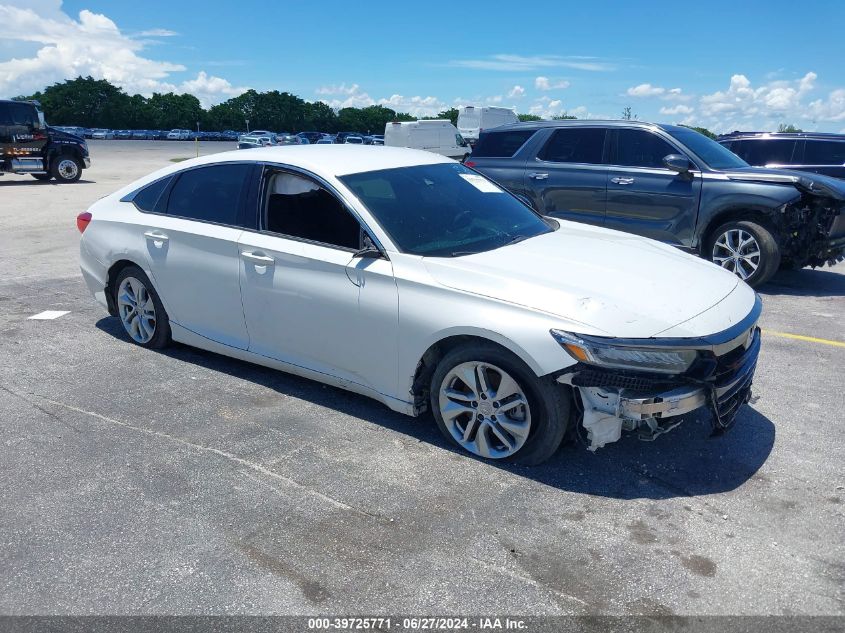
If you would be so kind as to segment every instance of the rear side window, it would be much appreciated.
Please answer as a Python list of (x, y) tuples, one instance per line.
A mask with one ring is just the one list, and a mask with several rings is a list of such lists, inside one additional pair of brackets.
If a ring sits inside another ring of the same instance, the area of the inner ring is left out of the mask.
[(198, 168), (182, 172), (172, 188), (167, 205), (167, 214), (186, 218), (231, 225), (237, 225), (241, 193), (245, 189), (252, 166), (247, 164), (225, 164)]
[(771, 164), (791, 164), (797, 140), (789, 139), (755, 139), (753, 140), (738, 140), (733, 142), (731, 150), (746, 161), (750, 166), (763, 166)]
[(553, 162), (601, 164), (606, 133), (604, 128), (573, 128), (557, 129), (538, 156), (541, 160)]
[(670, 154), (677, 154), (678, 150), (655, 134), (644, 130), (623, 129), (618, 131), (615, 158), (612, 162), (617, 165), (653, 168), (663, 168), (663, 158)]
[(171, 179), (170, 176), (154, 182), (148, 185), (139, 191), (132, 197), (132, 201), (139, 210), (147, 212), (151, 212), (156, 211), (156, 207), (161, 195), (165, 190)]
[(805, 147), (805, 152), (804, 163), (808, 165), (841, 165), (845, 164), (845, 142), (837, 141), (820, 141), (807, 139)]
[(492, 132), (482, 133), (472, 152), (472, 157), (497, 157), (508, 158), (514, 155), (536, 131), (534, 130), (516, 130), (512, 131)]

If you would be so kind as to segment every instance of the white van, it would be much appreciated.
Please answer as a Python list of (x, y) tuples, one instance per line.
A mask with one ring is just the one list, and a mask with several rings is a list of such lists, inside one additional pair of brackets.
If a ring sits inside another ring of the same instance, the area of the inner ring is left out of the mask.
[(481, 131), (507, 124), (520, 122), (514, 110), (501, 107), (485, 107), (465, 106), (460, 108), (457, 123), (458, 130), (464, 139), (473, 145), (478, 139)]
[(452, 158), (462, 160), (470, 154), (470, 147), (458, 132), (457, 128), (447, 119), (435, 119), (410, 122), (390, 122), (385, 125), (384, 146), (403, 147), (426, 150)]

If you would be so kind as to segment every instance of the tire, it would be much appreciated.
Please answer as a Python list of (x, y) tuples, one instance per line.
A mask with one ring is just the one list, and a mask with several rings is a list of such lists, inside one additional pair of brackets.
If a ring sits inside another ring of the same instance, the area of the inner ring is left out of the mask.
[(44, 174), (31, 174), (31, 176), (37, 180), (42, 181), (48, 181), (52, 179), (52, 174), (46, 173)]
[[(171, 343), (171, 330), (169, 324), (169, 318), (158, 294), (146, 275), (139, 267), (132, 265), (121, 270), (113, 285), (114, 304), (117, 308), (118, 316), (123, 326), (124, 330), (133, 342), (143, 347), (154, 349), (162, 349)], [(142, 310), (138, 310), (137, 297), (141, 298)]]
[(746, 220), (735, 220), (721, 225), (711, 232), (705, 243), (704, 258), (734, 273), (752, 287), (758, 287), (768, 281), (781, 265), (781, 259), (779, 247), (770, 229), (761, 224)]
[(60, 183), (71, 183), (76, 182), (81, 178), (82, 170), (82, 165), (76, 157), (66, 154), (60, 154), (53, 159), (50, 169), (50, 174)]
[[(571, 397), (566, 390), (549, 378), (537, 378), (526, 364), (510, 352), (492, 344), (470, 343), (453, 349), (442, 358), (433, 373), (430, 392), (430, 405), (439, 429), (451, 443), (482, 458), (511, 461), (527, 465), (536, 465), (549, 459), (561, 444), (569, 421)], [(479, 381), (481, 374), (488, 386), (485, 392)], [(496, 397), (503, 391), (508, 391), (501, 403)]]

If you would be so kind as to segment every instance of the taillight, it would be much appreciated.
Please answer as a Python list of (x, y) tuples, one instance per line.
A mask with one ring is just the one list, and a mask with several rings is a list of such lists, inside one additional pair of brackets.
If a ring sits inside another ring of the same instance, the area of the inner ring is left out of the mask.
[(466, 161), (464, 161), (464, 165), (468, 167), (474, 168), (476, 165), (476, 163), (472, 161), (468, 160)]
[(81, 212), (77, 217), (76, 221), (78, 229), (82, 234), (89, 224), (92, 218), (92, 214), (89, 212)]

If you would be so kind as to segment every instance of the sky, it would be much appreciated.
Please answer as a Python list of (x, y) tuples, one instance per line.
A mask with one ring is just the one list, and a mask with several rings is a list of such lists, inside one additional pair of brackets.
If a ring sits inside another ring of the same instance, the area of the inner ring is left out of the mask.
[(774, 129), (783, 122), (809, 130), (845, 132), (845, 68), (841, 41), (845, 26), (845, 4), (842, 0), (787, 2), (783, 0), (679, 2), (565, 1), (423, 3), (283, 0), (269, 1), (169, 0), (0, 0), (0, 99), (32, 93), (58, 81), (82, 75), (108, 79), (131, 94), (174, 91), (195, 93), (206, 108), (250, 89), (287, 91), (310, 101), (323, 101), (336, 108), (377, 104), (420, 116), (463, 105), (495, 105), (547, 117), (567, 113), (582, 118), (619, 118), (626, 106), (641, 120), (702, 126), (717, 132)]

